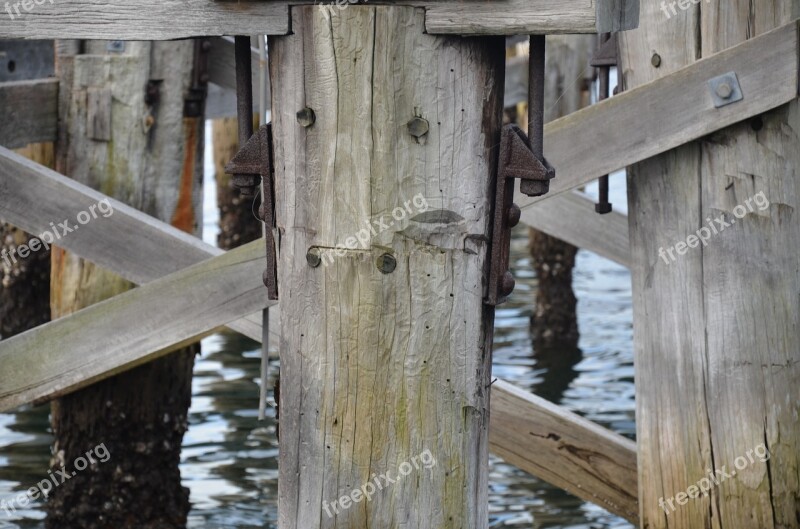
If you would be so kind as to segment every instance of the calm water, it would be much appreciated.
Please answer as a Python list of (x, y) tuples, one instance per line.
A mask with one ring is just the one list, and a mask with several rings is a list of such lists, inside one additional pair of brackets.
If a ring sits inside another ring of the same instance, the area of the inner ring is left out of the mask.
[[(578, 253), (574, 284), (579, 303), (580, 351), (533, 352), (528, 328), (536, 282), (531, 270), (525, 228), (517, 231), (511, 247), (517, 286), (509, 302), (497, 309), (493, 374), (538, 394), (632, 439), (635, 431), (630, 276), (626, 269), (584, 250)], [(203, 354), (196, 362), (189, 430), (185, 438), (182, 457), (182, 473), (186, 487), (190, 487), (193, 506), (189, 523), (190, 528), (227, 529), (272, 528), (276, 526), (278, 448), (272, 416), (265, 422), (257, 421), (259, 346), (234, 334), (219, 334), (202, 341)], [(492, 457), (490, 479), (490, 526), (513, 528), (613, 529), (633, 527), (627, 522)], [(24, 490), (47, 476), (50, 441), (47, 406), (0, 415), (0, 500)], [(38, 504), (10, 519), (0, 510), (0, 528), (43, 528), (44, 511)], [(215, 196), (208, 174), (204, 239), (213, 243), (216, 236)], [(624, 210), (624, 179), (617, 174), (612, 179), (612, 203)], [(269, 369), (273, 377), (280, 367), (276, 360)]]

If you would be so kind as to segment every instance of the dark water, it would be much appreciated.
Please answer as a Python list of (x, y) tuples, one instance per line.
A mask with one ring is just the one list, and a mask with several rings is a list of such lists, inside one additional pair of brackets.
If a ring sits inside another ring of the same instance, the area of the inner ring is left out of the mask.
[[(517, 286), (509, 302), (497, 309), (493, 375), (541, 395), (604, 426), (632, 438), (635, 432), (630, 277), (626, 269), (584, 250), (578, 253), (574, 284), (579, 303), (580, 351), (533, 351), (528, 326), (536, 283), (528, 258), (526, 228), (517, 230), (511, 248)], [(193, 506), (188, 526), (192, 528), (225, 529), (275, 528), (277, 509), (277, 444), (273, 419), (257, 421), (259, 354), (257, 344), (233, 334), (219, 334), (202, 341), (203, 353), (196, 363), (189, 431), (185, 437), (181, 466), (185, 484), (190, 489)], [(627, 522), (547, 484), (493, 457), (490, 472), (490, 527), (526, 528), (613, 529), (633, 527)], [(51, 451), (47, 406), (0, 415), (0, 500), (8, 499), (45, 478)], [(0, 528), (42, 528), (44, 513), (40, 503), (9, 517), (0, 509)], [(215, 239), (214, 193), (208, 193), (205, 237), (210, 243)], [(612, 202), (624, 208), (624, 181), (618, 177), (612, 178)], [(274, 375), (280, 367), (274, 360), (269, 371)]]

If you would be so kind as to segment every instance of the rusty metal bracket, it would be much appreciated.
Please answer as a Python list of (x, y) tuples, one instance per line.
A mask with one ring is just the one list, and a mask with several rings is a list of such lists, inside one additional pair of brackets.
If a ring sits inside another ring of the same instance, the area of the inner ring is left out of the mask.
[(506, 301), (507, 297), (514, 289), (515, 281), (509, 269), (510, 244), (511, 230), (520, 220), (521, 210), (513, 201), (515, 179), (521, 179), (521, 189), (531, 196), (541, 196), (549, 191), (549, 182), (555, 175), (555, 171), (542, 156), (541, 160), (532, 150), (528, 137), (518, 126), (512, 124), (504, 127), (502, 131), (498, 172), (496, 180), (494, 215), (492, 233), (490, 276), (486, 304), (496, 306)]

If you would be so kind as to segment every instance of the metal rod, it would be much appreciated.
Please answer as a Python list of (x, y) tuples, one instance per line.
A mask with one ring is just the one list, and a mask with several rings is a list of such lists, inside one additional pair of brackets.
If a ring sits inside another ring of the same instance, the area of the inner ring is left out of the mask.
[[(603, 175), (598, 179), (599, 195), (599, 201), (595, 206), (596, 213), (605, 214), (612, 211), (612, 205), (609, 201), (609, 179), (608, 175)], [(606, 100), (610, 95), (610, 66), (600, 66), (598, 69), (598, 101)], [(610, 33), (604, 33), (600, 35), (598, 48), (610, 39)]]
[(251, 60), (251, 48), (249, 36), (235, 36), (235, 59), (237, 102), (237, 111), (239, 139), (237, 140), (241, 149), (253, 134), (253, 102)]
[(545, 81), (545, 66), (546, 40), (544, 35), (530, 35), (528, 107), (529, 120), (528, 127), (528, 135), (534, 155), (541, 160), (543, 156), (544, 103)]

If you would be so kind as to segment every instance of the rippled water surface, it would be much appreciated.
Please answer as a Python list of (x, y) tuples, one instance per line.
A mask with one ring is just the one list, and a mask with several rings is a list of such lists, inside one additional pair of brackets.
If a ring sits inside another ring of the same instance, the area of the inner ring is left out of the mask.
[[(493, 374), (543, 396), (632, 439), (635, 431), (630, 276), (626, 269), (584, 250), (578, 253), (574, 282), (577, 297), (580, 332), (579, 351), (532, 351), (529, 323), (536, 284), (528, 255), (526, 228), (517, 229), (512, 245), (512, 257), (517, 286), (509, 302), (497, 309)], [(262, 423), (257, 420), (259, 346), (235, 334), (219, 334), (202, 341), (202, 355), (196, 362), (189, 430), (184, 441), (181, 470), (193, 504), (189, 524), (191, 528), (236, 529), (275, 528), (277, 512), (277, 463), (278, 449), (272, 417)], [(490, 523), (492, 527), (524, 528), (603, 529), (632, 527), (629, 523), (593, 505), (576, 498), (492, 457), (490, 475)], [(47, 406), (0, 415), (0, 500), (22, 491), (46, 477), (50, 442)], [(9, 518), (0, 510), (0, 528), (43, 528), (44, 513), (39, 503)], [(216, 216), (213, 191), (206, 196), (206, 241), (214, 242)], [(618, 209), (624, 209), (624, 178), (612, 177), (612, 200)], [(274, 375), (280, 367), (274, 360), (269, 371)], [(214, 189), (207, 177), (206, 189)]]

